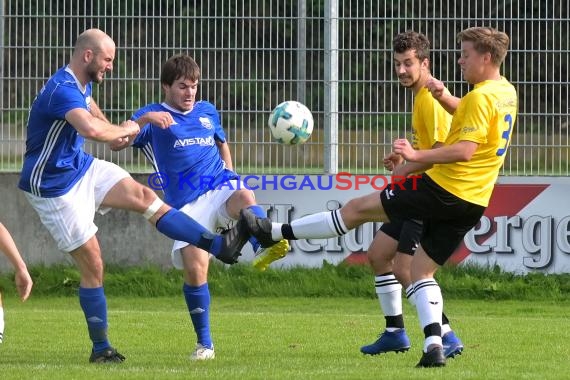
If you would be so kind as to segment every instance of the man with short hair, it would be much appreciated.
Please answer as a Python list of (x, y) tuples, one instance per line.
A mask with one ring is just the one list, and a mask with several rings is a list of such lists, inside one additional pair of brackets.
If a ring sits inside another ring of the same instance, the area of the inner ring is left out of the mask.
[[(164, 173), (170, 183), (164, 183), (165, 200), (185, 214), (197, 220), (211, 232), (237, 222), (240, 210), (246, 208), (261, 219), (267, 216), (263, 208), (256, 204), (254, 193), (242, 182), (234, 171), (230, 149), (215, 106), (209, 102), (196, 100), (201, 71), (194, 59), (187, 55), (174, 55), (163, 64), (160, 79), (164, 99), (162, 103), (149, 104), (136, 111), (132, 118), (142, 127), (140, 133), (133, 137), (132, 144), (143, 151), (158, 173)], [(215, 355), (209, 320), (210, 310), (210, 293), (207, 280), (209, 257), (208, 251), (176, 238), (172, 251), (172, 261), (175, 267), (184, 271), (183, 293), (197, 338), (196, 346), (191, 355), (191, 360), (205, 360), (214, 359)], [(285, 256), (289, 249), (287, 240), (283, 240), (262, 248), (256, 240), (251, 243), (258, 252), (257, 267), (263, 269), (273, 261)], [(111, 144), (111, 149), (119, 150), (129, 146), (129, 140), (117, 140)]]
[[(107, 142), (138, 134), (140, 127), (136, 122), (129, 120), (117, 125), (110, 123), (92, 98), (92, 82), (101, 83), (105, 74), (112, 70), (115, 56), (115, 44), (112, 38), (99, 29), (88, 29), (78, 36), (70, 62), (49, 78), (32, 103), (27, 126), (26, 150), (19, 186), (62, 251), (70, 254), (80, 272), (79, 301), (85, 315), (90, 338), (93, 344), (89, 362), (121, 362), (126, 358), (112, 347), (107, 336), (107, 303), (103, 288), (103, 262), (94, 224), (94, 212), (104, 213), (111, 208), (124, 209), (140, 213), (162, 233), (177, 240), (183, 240), (209, 251), (219, 259), (230, 264), (236, 262), (245, 241), (234, 240), (234, 236), (213, 234), (191, 218), (166, 204), (149, 188), (138, 183), (123, 169), (112, 163), (97, 159), (83, 150), (84, 139)], [(239, 222), (237, 228), (245, 228)]]
[[(382, 224), (367, 252), (369, 262), (375, 274), (375, 288), (386, 322), (385, 330), (376, 341), (360, 348), (362, 353), (372, 355), (389, 352), (403, 352), (409, 349), (410, 341), (406, 333), (404, 325), (401, 290), (403, 284), (409, 302), (415, 307), (414, 295), (410, 271), (410, 266), (414, 253), (420, 242), (423, 225), (422, 220), (393, 220)], [(425, 35), (412, 31), (406, 31), (395, 36), (393, 40), (394, 67), (401, 85), (411, 90), (414, 95), (412, 114), (412, 143), (415, 149), (429, 149), (443, 146), (446, 139), (451, 121), (451, 116), (431, 94), (427, 87), (428, 83), (434, 80), (430, 72), (430, 42)], [(431, 166), (414, 162), (405, 162), (402, 156), (393, 152), (384, 159), (385, 167), (395, 175), (402, 176), (423, 172)], [(463, 344), (451, 329), (447, 316), (442, 313), (442, 337), (445, 357), (453, 357), (463, 351)]]
[(464, 30), (457, 35), (461, 46), (461, 55), (458, 61), (465, 80), (474, 88), (458, 101), (445, 95), (434, 84), (431, 91), (442, 102), (456, 107), (448, 136), (444, 146), (431, 149), (415, 150), (407, 139), (396, 139), (393, 144), (393, 150), (407, 161), (434, 166), (419, 177), (409, 178), (399, 186), (350, 200), (346, 205), (337, 210), (309, 215), (286, 224), (272, 223), (268, 220), (257, 218), (246, 210), (241, 212), (241, 218), (251, 234), (261, 240), (328, 238), (342, 235), (366, 222), (418, 219), (424, 221), (422, 236), (411, 263), (411, 276), (419, 320), (425, 336), (423, 352), (417, 367), (438, 367), (446, 364), (442, 343), (442, 324), (443, 300), (440, 288), (434, 277), (437, 269), (447, 261), (464, 238), (465, 234), (477, 224), (488, 205), (499, 171), (503, 164), (516, 119), (518, 103), (516, 89), (499, 72), (508, 50), (509, 36), (490, 27), (472, 27)]

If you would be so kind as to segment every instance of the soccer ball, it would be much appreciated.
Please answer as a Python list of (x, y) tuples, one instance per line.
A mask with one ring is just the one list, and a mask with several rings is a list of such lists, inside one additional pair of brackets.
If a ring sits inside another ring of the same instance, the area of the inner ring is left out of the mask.
[(284, 101), (274, 108), (269, 117), (268, 124), (273, 137), (277, 142), (288, 145), (293, 145), (305, 143), (311, 135), (314, 123), (311, 111), (304, 105), (297, 101)]

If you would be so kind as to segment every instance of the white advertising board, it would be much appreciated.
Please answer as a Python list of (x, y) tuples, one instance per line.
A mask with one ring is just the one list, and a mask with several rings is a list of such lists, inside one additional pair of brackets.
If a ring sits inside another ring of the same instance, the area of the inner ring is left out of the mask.
[[(479, 224), (470, 231), (449, 261), (456, 264), (474, 263), (483, 266), (498, 266), (503, 270), (516, 273), (541, 272), (546, 273), (570, 273), (570, 180), (565, 178), (529, 177), (501, 177), (496, 186), (489, 206)], [(251, 176), (241, 177), (255, 191), (257, 200), (268, 212), (274, 222), (288, 222), (308, 214), (335, 209), (343, 205), (350, 199), (381, 189), (387, 182), (384, 176), (324, 176), (310, 175)], [(319, 267), (325, 262), (336, 264), (344, 261), (352, 263), (366, 263), (366, 251), (381, 223), (368, 223), (341, 237), (328, 239), (301, 240), (292, 242), (291, 252), (283, 259), (272, 264), (273, 268), (296, 266)], [(254, 258), (249, 243), (243, 250), (245, 260)]]

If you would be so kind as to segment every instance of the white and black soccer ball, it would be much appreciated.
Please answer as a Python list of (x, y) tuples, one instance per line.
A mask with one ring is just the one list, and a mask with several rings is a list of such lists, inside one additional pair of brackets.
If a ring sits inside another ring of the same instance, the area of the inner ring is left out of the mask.
[(271, 113), (268, 120), (268, 125), (271, 131), (273, 138), (278, 142), (282, 144), (291, 145), (302, 144), (308, 140), (313, 130), (314, 121), (311, 111), (303, 104), (297, 101), (285, 101), (276, 106)]

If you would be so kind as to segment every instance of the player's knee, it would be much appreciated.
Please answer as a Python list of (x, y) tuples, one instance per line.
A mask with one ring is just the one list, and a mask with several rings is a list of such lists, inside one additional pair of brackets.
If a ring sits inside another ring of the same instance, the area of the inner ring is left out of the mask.
[(375, 250), (369, 250), (367, 254), (368, 260), (371, 266), (376, 273), (383, 273), (392, 271), (392, 259), (382, 254), (382, 252)]
[(365, 196), (360, 198), (352, 199), (345, 204), (341, 209), (341, 213), (344, 221), (347, 227), (353, 228), (365, 222), (372, 221), (375, 219), (374, 216), (375, 214), (373, 209), (370, 204), (369, 200)]
[(253, 191), (246, 189), (241, 189), (235, 191), (232, 196), (235, 197), (235, 201), (243, 207), (245, 207), (256, 204), (255, 197)]
[(118, 195), (120, 198), (121, 206), (132, 211), (143, 213), (149, 206), (158, 197), (153, 190), (133, 180), (125, 186), (120, 189)]

